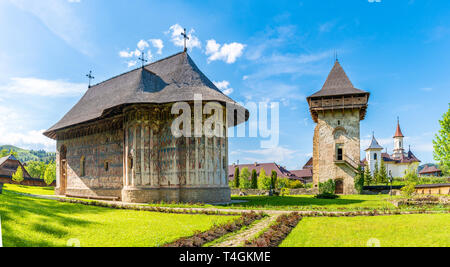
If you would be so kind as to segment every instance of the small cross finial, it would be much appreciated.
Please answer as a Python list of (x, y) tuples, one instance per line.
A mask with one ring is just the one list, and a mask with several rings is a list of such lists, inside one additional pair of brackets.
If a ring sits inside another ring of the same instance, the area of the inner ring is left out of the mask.
[(142, 68), (144, 68), (145, 63), (149, 61), (145, 59), (145, 52), (143, 51), (141, 51), (141, 56), (137, 59), (140, 60), (142, 64)]
[(94, 75), (93, 77), (92, 75), (92, 71), (90, 71), (89, 74), (86, 75), (86, 78), (87, 76), (89, 80), (89, 84), (88, 88), (91, 88), (91, 80), (95, 79)]
[(182, 37), (183, 35), (184, 41), (184, 52), (188, 51), (187, 50), (187, 40), (189, 40), (189, 36), (187, 35), (186, 28), (184, 28), (184, 32), (181, 33)]

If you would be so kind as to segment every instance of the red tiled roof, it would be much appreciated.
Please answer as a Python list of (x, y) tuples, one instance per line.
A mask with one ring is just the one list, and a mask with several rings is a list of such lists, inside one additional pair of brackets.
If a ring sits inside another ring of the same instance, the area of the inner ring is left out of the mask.
[(421, 174), (425, 174), (434, 173), (438, 173), (442, 172), (442, 171), (434, 166), (426, 166), (423, 170), (418, 173)]
[(297, 177), (302, 178), (311, 178), (313, 175), (313, 173), (311, 169), (305, 169), (301, 170), (294, 170), (289, 172), (291, 173)]
[(399, 122), (398, 121), (397, 129), (394, 137), (404, 137), (404, 135), (402, 133)]
[(303, 169), (312, 169), (313, 167), (313, 159), (312, 156), (304, 166)]
[(266, 173), (266, 175), (270, 176), (273, 170), (277, 172), (277, 177), (282, 178), (290, 178), (292, 175), (289, 171), (275, 163), (253, 163), (255, 164), (251, 164), (231, 165), (229, 167), (229, 179), (234, 179), (235, 168), (238, 167), (241, 172), (243, 168), (247, 168), (251, 172), (255, 169), (258, 175), (263, 168)]
[[(410, 150), (407, 155), (408, 156), (403, 156), (400, 158), (394, 158), (390, 155), (387, 153), (382, 153), (382, 158), (384, 162), (406, 163), (408, 163), (421, 162)], [(366, 163), (367, 161), (367, 159), (365, 159), (361, 162)]]

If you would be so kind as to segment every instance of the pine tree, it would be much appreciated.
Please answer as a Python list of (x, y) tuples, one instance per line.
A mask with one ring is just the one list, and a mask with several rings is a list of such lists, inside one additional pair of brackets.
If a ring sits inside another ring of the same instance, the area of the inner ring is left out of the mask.
[(380, 183), (387, 184), (388, 184), (388, 175), (387, 170), (385, 164), (383, 160), (381, 160), (381, 164), (380, 171), (379, 170)]
[(367, 165), (369, 164), (366, 164), (365, 169), (364, 177), (365, 183), (368, 186), (370, 186), (372, 182), (372, 177), (370, 169), (371, 168)]
[(356, 191), (360, 194), (362, 193), (365, 181), (364, 180), (364, 172), (362, 170), (361, 166), (358, 167), (358, 172), (354, 180), (355, 186)]
[(239, 177), (240, 173), (239, 172), (239, 167), (237, 167), (235, 168), (234, 181), (234, 187), (238, 189), (239, 187)]
[(24, 179), (22, 167), (21, 168), (20, 164), (17, 170), (12, 176), (12, 180), (20, 184)]
[(251, 188), (253, 189), (257, 189), (258, 187), (257, 173), (256, 170), (252, 170), (251, 181)]
[(379, 168), (379, 166), (378, 161), (376, 161), (373, 174), (372, 180), (373, 182), (378, 184), (379, 182), (380, 184)]

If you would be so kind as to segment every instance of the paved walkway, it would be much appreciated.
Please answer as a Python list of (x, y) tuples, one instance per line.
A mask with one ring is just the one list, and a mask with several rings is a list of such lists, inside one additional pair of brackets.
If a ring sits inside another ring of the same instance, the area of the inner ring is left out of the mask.
[(270, 216), (263, 219), (259, 222), (242, 232), (236, 235), (233, 235), (224, 241), (213, 246), (214, 247), (238, 247), (244, 244), (245, 241), (250, 240), (257, 237), (258, 234), (272, 223), (276, 221), (276, 219), (281, 215), (279, 214), (275, 214)]

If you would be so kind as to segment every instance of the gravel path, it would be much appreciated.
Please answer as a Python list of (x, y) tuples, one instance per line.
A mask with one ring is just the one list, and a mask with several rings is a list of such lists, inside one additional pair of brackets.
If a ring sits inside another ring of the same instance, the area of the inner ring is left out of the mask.
[(280, 214), (272, 214), (272, 215), (268, 217), (263, 219), (259, 222), (248, 229), (236, 235), (230, 237), (226, 240), (223, 242), (214, 245), (214, 247), (238, 247), (242, 245), (246, 240), (249, 240), (256, 237), (256, 235), (266, 228), (280, 216)]

